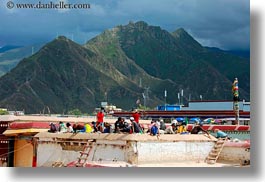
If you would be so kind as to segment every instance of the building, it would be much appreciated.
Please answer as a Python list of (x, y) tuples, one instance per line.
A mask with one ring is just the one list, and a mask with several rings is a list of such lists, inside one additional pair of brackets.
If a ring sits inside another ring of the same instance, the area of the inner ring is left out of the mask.
[(181, 110), (181, 106), (179, 105), (159, 105), (161, 106), (157, 106), (157, 110), (160, 111), (180, 111)]
[[(208, 100), (210, 101), (206, 100), (207, 101), (190, 101), (188, 105), (188, 107), (182, 107), (181, 110), (194, 111), (192, 110), (207, 111), (216, 111), (220, 110), (225, 111), (229, 111), (233, 110), (233, 101), (221, 101), (223, 100), (218, 101), (212, 100), (214, 101)], [(239, 110), (244, 111), (250, 111), (250, 102), (240, 101), (239, 104)]]
[(9, 122), (5, 121), (0, 121), (0, 167), (4, 167), (7, 166), (9, 161), (8, 160), (8, 153), (9, 141), (10, 143), (9, 138), (4, 135), (3, 136), (4, 131), (8, 128), (9, 124)]
[[(17, 115), (19, 116), (13, 115), (2, 115), (0, 118), (0, 166), (17, 167), (36, 167), (36, 155), (33, 140), (34, 135), (41, 132), (47, 132), (49, 128), (49, 122), (59, 123), (60, 121), (64, 122), (77, 123), (82, 123), (95, 121), (95, 117), (68, 117), (46, 116), (37, 116)], [(113, 123), (117, 120), (113, 118), (111, 119), (106, 118), (105, 121), (111, 123)]]
[[(80, 123), (91, 122), (96, 118), (57, 117), (37, 116), (0, 116), (0, 120), (4, 131), (5, 138), (4, 140), (9, 142), (4, 146), (5, 150), (2, 155), (5, 154), (5, 159), (3, 160), (8, 167), (29, 167), (50, 166), (54, 163), (61, 162), (65, 165), (69, 162), (76, 160), (86, 143), (91, 140), (94, 141), (98, 149), (95, 153), (94, 160), (96, 162), (101, 159), (104, 160), (117, 160), (133, 164), (148, 163), (152, 160), (149, 156), (150, 153), (148, 151), (152, 150), (157, 152), (156, 156), (160, 155), (155, 162), (159, 163), (159, 160), (166, 162), (171, 160), (170, 156), (165, 158), (167, 150), (160, 151), (166, 147), (171, 152), (179, 150), (178, 156), (182, 159), (186, 152), (193, 153), (195, 154), (191, 156), (185, 156), (187, 160), (194, 161), (203, 159), (212, 147), (215, 140), (202, 136), (184, 136), (179, 135), (165, 136), (161, 136), (159, 140), (155, 137), (148, 135), (135, 135), (103, 134), (89, 134), (81, 133), (77, 134), (65, 133), (67, 134), (59, 133), (54, 134), (48, 132), (50, 122), (59, 123), (59, 121), (68, 122), (76, 122)], [(203, 129), (210, 130), (217, 128), (225, 131), (229, 130), (234, 131), (250, 132), (250, 126), (242, 126), (210, 125), (205, 125)], [(109, 118), (105, 120), (112, 124), (116, 121), (116, 118)], [(150, 124), (150, 120), (140, 120), (140, 123), (146, 125)], [(187, 125), (189, 131), (193, 125)], [(178, 161), (177, 157), (173, 159)], [(204, 153), (200, 153), (201, 149)], [(135, 153), (131, 155), (133, 151)]]

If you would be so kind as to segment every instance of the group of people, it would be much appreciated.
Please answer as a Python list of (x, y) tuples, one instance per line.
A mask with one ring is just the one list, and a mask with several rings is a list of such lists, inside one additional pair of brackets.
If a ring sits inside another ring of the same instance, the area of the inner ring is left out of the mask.
[(150, 135), (170, 134), (178, 134), (176, 133), (183, 134), (188, 134), (189, 132), (187, 131), (186, 124), (185, 122), (179, 123), (175, 120), (173, 120), (169, 126), (166, 126), (163, 120), (157, 120), (159, 121), (153, 120), (152, 120), (150, 125), (148, 127), (147, 133), (150, 133)]
[(124, 119), (126, 118), (123, 118), (119, 117), (115, 123), (114, 126), (115, 130), (114, 128), (114, 133), (131, 133), (129, 134), (136, 133), (144, 133), (144, 128), (139, 123), (139, 119), (138, 121), (133, 118), (135, 117), (130, 117), (129, 122)]
[[(56, 133), (56, 132), (67, 133), (76, 133), (80, 132), (87, 133), (127, 133), (148, 133), (153, 136), (158, 136), (161, 134), (195, 134), (204, 133), (209, 136), (209, 132), (202, 128), (204, 127), (202, 122), (197, 122), (189, 132), (186, 126), (186, 122), (178, 122), (177, 120), (173, 120), (169, 126), (166, 126), (162, 119), (158, 120), (152, 120), (146, 129), (139, 123), (140, 115), (137, 111), (134, 111), (131, 117), (127, 121), (125, 118), (119, 117), (113, 126), (109, 123), (104, 121), (104, 110), (102, 110), (97, 113), (97, 120), (96, 122), (81, 124), (75, 123), (72, 127), (71, 123), (67, 123), (59, 122), (58, 128), (54, 123), (50, 123), (50, 128), (49, 132)], [(226, 138), (229, 136), (224, 132), (220, 130), (214, 129), (217, 134), (217, 138)]]
[[(170, 125), (166, 127), (164, 122), (162, 121), (164, 120), (157, 121), (153, 121), (152, 119), (150, 126), (149, 124), (148, 131), (146, 131), (152, 135), (169, 134), (196, 134), (203, 133), (207, 135), (208, 136), (210, 135), (208, 131), (206, 131), (203, 127), (203, 123), (201, 122), (196, 122), (193, 127), (190, 131), (188, 131), (186, 126), (186, 122), (178, 122), (177, 120), (173, 120)], [(214, 131), (216, 134), (216, 138), (226, 138), (230, 139), (227, 133), (224, 132), (219, 129), (215, 129)]]
[(104, 111), (102, 108), (97, 114), (96, 116), (97, 120), (96, 122), (94, 121), (90, 123), (80, 124), (76, 123), (72, 126), (69, 122), (65, 124), (64, 122), (59, 122), (59, 123), (58, 127), (55, 123), (50, 123), (50, 128), (48, 131), (52, 133), (58, 133), (56, 132), (65, 133), (76, 133), (80, 132), (87, 133), (116, 133), (144, 133), (143, 128), (144, 127), (139, 124), (140, 115), (137, 111), (133, 112), (133, 116), (129, 118), (130, 122), (125, 121), (125, 119), (120, 117), (115, 123), (113, 129), (113, 127), (110, 123), (106, 122), (104, 122)]
[(93, 132), (93, 128), (92, 128), (91, 124), (87, 123), (83, 124), (79, 124), (77, 123), (73, 124), (73, 127), (71, 123), (67, 122), (66, 124), (63, 122), (59, 122), (59, 123), (58, 127), (55, 123), (50, 123), (50, 130), (49, 128), (48, 132), (55, 133), (59, 132), (60, 133), (76, 133), (80, 132), (89, 133)]

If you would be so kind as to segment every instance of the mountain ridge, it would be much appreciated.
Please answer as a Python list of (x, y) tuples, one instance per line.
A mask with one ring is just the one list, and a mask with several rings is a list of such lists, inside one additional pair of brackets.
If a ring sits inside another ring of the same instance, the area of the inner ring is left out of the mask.
[[(38, 113), (48, 106), (52, 113), (64, 113), (72, 109), (78, 108), (83, 112), (91, 112), (103, 101), (107, 101), (125, 109), (136, 107), (135, 100), (140, 99), (143, 105), (143, 93), (149, 96), (145, 102), (151, 108), (164, 102), (164, 90), (168, 91), (167, 104), (176, 104), (178, 99), (177, 95), (183, 88), (185, 92), (184, 103), (190, 98), (195, 101), (201, 95), (206, 99), (232, 99), (231, 88), (232, 80), (237, 73), (233, 69), (238, 61), (244, 63), (245, 59), (219, 52), (211, 52), (201, 45), (183, 29), (179, 29), (171, 33), (157, 26), (152, 26), (142, 21), (135, 23), (131, 22), (127, 25), (120, 25), (108, 30), (90, 40), (82, 46), (62, 36), (43, 46), (37, 53), (23, 60), (12, 70), (0, 78), (0, 106), (15, 110), (21, 110), (25, 109), (27, 113)], [(244, 71), (239, 71), (239, 82), (245, 76), (248, 80), (248, 63), (239, 67)], [(242, 98), (249, 98), (249, 92), (243, 89), (249, 86), (241, 84), (240, 91)]]

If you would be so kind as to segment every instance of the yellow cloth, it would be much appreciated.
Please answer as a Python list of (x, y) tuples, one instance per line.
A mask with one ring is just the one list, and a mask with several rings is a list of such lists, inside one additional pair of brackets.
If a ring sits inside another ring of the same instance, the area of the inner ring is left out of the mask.
[(87, 133), (91, 133), (93, 131), (92, 127), (88, 124), (85, 124), (84, 128), (85, 126), (85, 132)]
[(178, 133), (186, 132), (187, 130), (185, 126), (183, 125), (182, 125), (178, 127)]

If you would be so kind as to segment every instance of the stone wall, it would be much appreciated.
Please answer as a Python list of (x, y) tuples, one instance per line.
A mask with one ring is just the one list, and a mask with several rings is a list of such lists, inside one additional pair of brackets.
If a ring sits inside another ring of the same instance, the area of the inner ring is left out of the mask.
[(242, 147), (229, 147), (227, 146), (223, 148), (222, 152), (221, 152), (218, 160), (228, 161), (233, 162), (240, 163), (244, 160), (250, 160), (250, 151), (249, 151)]
[[(91, 151), (91, 155), (88, 159), (88, 161), (121, 161), (135, 165), (139, 164), (152, 163), (171, 162), (198, 161), (203, 162), (214, 145), (214, 140), (206, 139), (204, 141), (203, 136), (197, 136), (197, 140), (192, 136), (189, 135), (185, 136), (181, 136), (182, 140), (167, 141), (165, 135), (164, 139), (157, 139), (153, 137), (145, 140), (139, 138), (147, 138), (150, 136), (136, 136), (130, 135), (128, 139), (122, 138), (118, 139), (119, 136), (113, 140), (108, 140), (103, 137), (91, 140), (90, 142), (93, 146), (93, 150)], [(80, 135), (79, 141), (76, 136), (74, 139), (66, 138), (51, 138), (52, 134), (47, 138), (43, 137), (39, 139), (37, 145), (37, 166), (51, 166), (55, 162), (62, 162), (66, 165), (71, 162), (76, 161), (87, 142), (84, 138), (85, 135)]]

